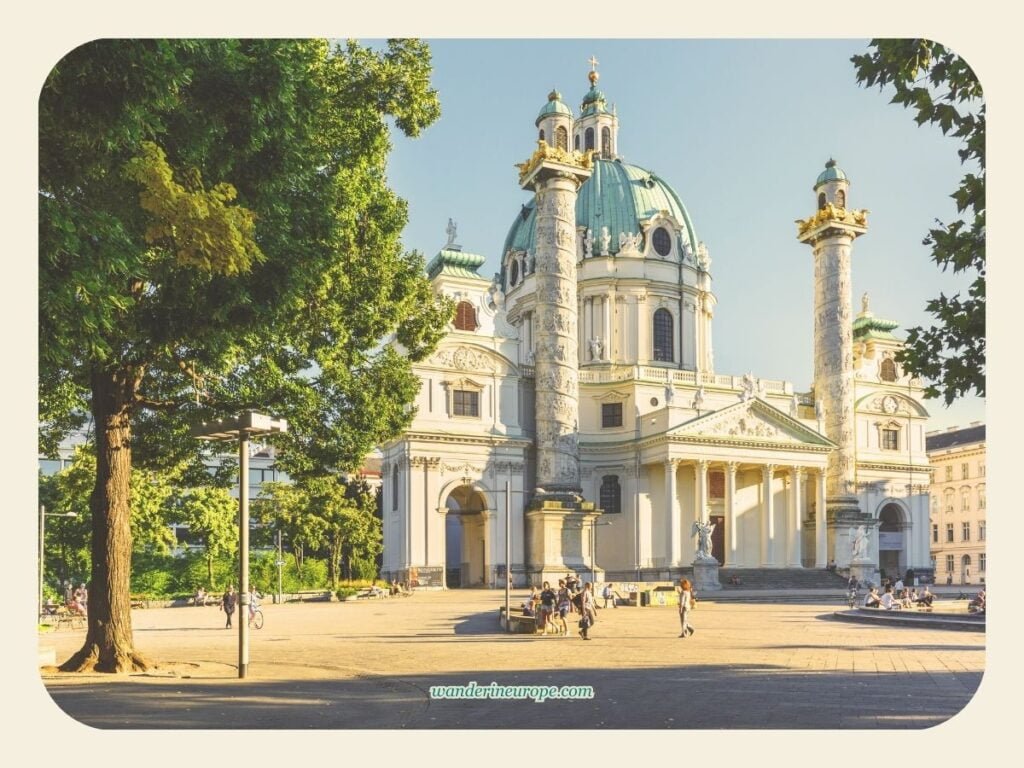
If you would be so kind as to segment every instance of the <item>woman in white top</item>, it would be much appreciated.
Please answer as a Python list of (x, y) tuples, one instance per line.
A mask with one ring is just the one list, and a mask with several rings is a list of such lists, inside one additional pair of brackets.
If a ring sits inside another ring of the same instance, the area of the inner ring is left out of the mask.
[(696, 632), (689, 622), (689, 615), (693, 607), (693, 596), (691, 583), (683, 577), (676, 588), (679, 601), (679, 614), (682, 631), (679, 637), (684, 638)]
[(585, 640), (589, 640), (588, 629), (592, 625), (595, 614), (596, 606), (593, 593), (593, 588), (591, 582), (586, 582), (581, 595), (581, 611), (582, 617), (580, 621), (580, 635)]

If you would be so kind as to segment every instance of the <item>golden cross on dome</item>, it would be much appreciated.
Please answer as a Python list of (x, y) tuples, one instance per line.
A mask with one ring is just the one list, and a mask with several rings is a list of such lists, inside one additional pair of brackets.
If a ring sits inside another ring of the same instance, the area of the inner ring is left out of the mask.
[(599, 61), (592, 55), (590, 59), (589, 58), (589, 62), (591, 65), (591, 71), (595, 71), (596, 67), (599, 63)]

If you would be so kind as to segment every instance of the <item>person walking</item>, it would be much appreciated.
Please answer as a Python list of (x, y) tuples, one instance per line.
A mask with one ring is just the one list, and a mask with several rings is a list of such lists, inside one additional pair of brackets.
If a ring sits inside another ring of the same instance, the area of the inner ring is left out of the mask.
[(679, 601), (679, 615), (681, 626), (681, 633), (679, 637), (684, 638), (695, 633), (695, 629), (689, 624), (689, 615), (692, 610), (694, 602), (691, 583), (687, 579), (681, 578), (679, 584), (676, 589)]
[(234, 590), (233, 585), (229, 585), (222, 599), (222, 608), (226, 614), (226, 623), (225, 628), (232, 628), (232, 617), (237, 605), (237, 595)]
[(591, 639), (588, 635), (589, 628), (593, 625), (596, 612), (596, 603), (594, 597), (592, 583), (586, 582), (581, 593), (581, 611), (582, 617), (580, 621), (580, 636), (585, 640)]

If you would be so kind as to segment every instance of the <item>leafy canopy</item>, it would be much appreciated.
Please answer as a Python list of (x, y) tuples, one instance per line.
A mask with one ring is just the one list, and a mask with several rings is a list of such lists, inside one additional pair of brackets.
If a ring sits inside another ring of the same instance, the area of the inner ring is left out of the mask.
[(952, 196), (962, 218), (947, 224), (939, 221), (922, 241), (932, 249), (932, 259), (944, 271), (976, 274), (965, 296), (941, 294), (926, 306), (937, 322), (930, 328), (916, 327), (909, 330), (906, 347), (897, 356), (907, 371), (930, 381), (925, 390), (927, 397), (942, 397), (947, 405), (970, 391), (984, 397), (986, 350), (985, 325), (985, 110), (982, 88), (974, 72), (961, 57), (936, 42), (923, 39), (874, 39), (869, 53), (852, 57), (858, 82), (867, 86), (894, 87), (892, 102), (914, 110), (917, 124), (936, 123), (943, 133), (962, 140), (958, 154), (963, 164), (971, 167)]

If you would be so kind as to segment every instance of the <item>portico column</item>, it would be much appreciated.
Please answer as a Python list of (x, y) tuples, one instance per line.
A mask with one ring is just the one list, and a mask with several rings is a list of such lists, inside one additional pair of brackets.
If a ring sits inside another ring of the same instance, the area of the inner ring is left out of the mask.
[(726, 469), (725, 504), (729, 535), (729, 549), (726, 561), (728, 565), (737, 565), (737, 510), (735, 501), (737, 462), (727, 462)]
[(762, 481), (763, 489), (761, 555), (762, 565), (774, 565), (775, 546), (774, 506), (772, 482), (775, 465), (769, 464), (762, 467)]
[(696, 503), (697, 507), (695, 518), (703, 523), (708, 523), (708, 498), (707, 479), (708, 461), (704, 460), (699, 460), (694, 464), (695, 474)]
[(679, 565), (681, 561), (681, 544), (680, 531), (681, 515), (677, 504), (676, 481), (676, 470), (678, 463), (678, 459), (667, 459), (665, 463), (665, 482), (666, 504), (668, 520), (668, 537), (669, 541), (668, 552), (669, 566)]
[(803, 503), (803, 478), (804, 470), (800, 467), (792, 467), (791, 472), (791, 491), (792, 495), (790, 507), (791, 513), (789, 529), (789, 544), (787, 548), (788, 562), (788, 567), (802, 567), (802, 560), (801, 543)]
[(816, 543), (815, 568), (827, 568), (827, 521), (826, 498), (826, 472), (823, 468), (816, 473)]
[(604, 334), (603, 353), (603, 359), (612, 361), (612, 318), (613, 306), (609, 295), (602, 296)]

